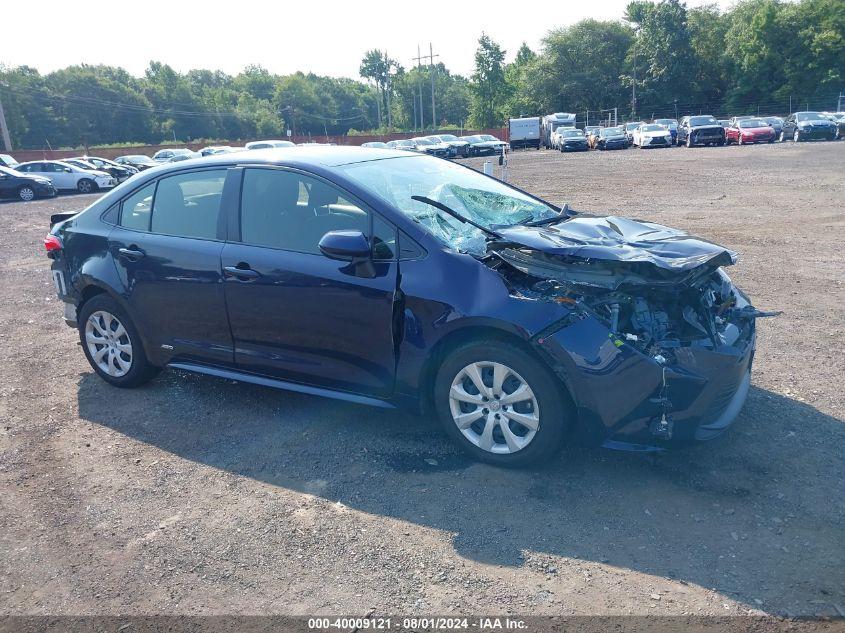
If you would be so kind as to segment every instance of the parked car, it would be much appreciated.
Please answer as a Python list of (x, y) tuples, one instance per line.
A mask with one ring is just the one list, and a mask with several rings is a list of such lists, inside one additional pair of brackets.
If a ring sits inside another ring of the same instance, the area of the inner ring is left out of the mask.
[(781, 141), (791, 139), (796, 142), (811, 140), (836, 140), (839, 126), (819, 112), (811, 111), (804, 111), (792, 114), (785, 121), (780, 136)]
[(730, 125), (731, 122), (730, 119), (719, 119), (718, 121), (721, 126), (724, 130), (731, 126)]
[(294, 147), (295, 143), (285, 140), (263, 140), (259, 141), (253, 141), (245, 144), (245, 149), (250, 150), (265, 149), (287, 147)]
[(837, 133), (836, 138), (840, 140), (845, 138), (845, 112), (840, 112), (830, 113), (827, 112), (823, 113), (826, 116), (837, 125)]
[(219, 155), (161, 167), (104, 196), (79, 214), (56, 214), (45, 243), (66, 323), (78, 329), (82, 350), (98, 377), (117, 387), (138, 387), (166, 367), (377, 406), (432, 410), (452, 439), (473, 457), (499, 465), (533, 465), (553, 456), (566, 440), (638, 449), (708, 440), (723, 434), (740, 412), (749, 390), (757, 310), (721, 269), (736, 262), (735, 252), (658, 224), (619, 217), (582, 217), (457, 163), (403, 152), (342, 147), (315, 147), (276, 156)]
[(14, 168), (21, 163), (8, 154), (0, 154), (0, 166), (11, 168)]
[(242, 148), (234, 148), (230, 146), (207, 146), (199, 151), (200, 156), (205, 156), (217, 154), (222, 153), (228, 153), (238, 151)]
[(23, 173), (8, 167), (0, 166), (0, 198), (16, 198), (22, 201), (29, 201), (41, 197), (52, 197), (56, 195), (57, 191), (48, 178)]
[(558, 149), (562, 152), (575, 151), (589, 151), (589, 144), (582, 130), (570, 128), (565, 128), (560, 133), (556, 132)]
[(368, 148), (373, 148), (384, 149), (388, 148), (387, 143), (383, 142), (378, 142), (374, 141), (372, 142), (366, 142), (361, 145), (361, 147)]
[(164, 149), (160, 150), (153, 155), (153, 161), (159, 164), (174, 162), (177, 162), (197, 157), (199, 154), (187, 148), (180, 149)]
[(784, 119), (778, 116), (769, 116), (767, 117), (760, 117), (765, 121), (772, 127), (775, 132), (776, 137), (779, 138), (781, 132), (783, 127)]
[(717, 119), (710, 115), (695, 115), (683, 117), (679, 125), (678, 130), (677, 142), (679, 145), (683, 143), (688, 147), (692, 147), (696, 145), (718, 145), (720, 146), (725, 144), (725, 128), (723, 128)]
[(57, 190), (75, 190), (81, 193), (90, 193), (103, 189), (113, 188), (117, 183), (116, 179), (106, 172), (89, 170), (61, 161), (32, 161), (19, 164), (15, 169), (20, 172), (49, 179)]
[(575, 132), (582, 133), (579, 129), (568, 125), (561, 126), (558, 126), (552, 133), (550, 137), (550, 145), (552, 149), (560, 150), (561, 146), (561, 136), (568, 132)]
[(438, 157), (443, 158), (448, 158), (451, 150), (448, 145), (440, 142), (435, 142), (423, 137), (416, 137), (411, 139), (418, 151)]
[(507, 144), (493, 136), (488, 134), (461, 136), (459, 140), (464, 140), (468, 142), (470, 147), (470, 156), (495, 155), (500, 154), (507, 149)]
[(587, 140), (589, 148), (593, 149), (596, 141), (600, 133), (602, 126), (584, 126), (584, 134)]
[(749, 118), (736, 121), (726, 130), (726, 144), (736, 143), (741, 145), (746, 144), (766, 142), (767, 143), (773, 143), (776, 137), (774, 129), (770, 126), (766, 120), (762, 119)]
[(625, 132), (630, 146), (633, 142), (633, 132), (642, 125), (645, 123), (642, 121), (637, 121), (635, 122), (629, 122), (624, 125)]
[[(63, 160), (81, 167), (108, 173), (115, 178), (118, 183), (122, 182), (139, 172), (136, 168), (129, 166), (119, 165), (108, 160), (95, 157), (83, 156)], [(78, 160), (78, 163), (73, 162)]]
[(409, 139), (400, 139), (396, 140), (393, 140), (386, 143), (388, 149), (396, 149), (406, 151), (419, 152), (421, 151), (418, 147), (416, 143)]
[(450, 134), (443, 134), (434, 136), (428, 138), (437, 138), (441, 142), (455, 148), (455, 156), (468, 157), (470, 154), (470, 145), (467, 141), (459, 139), (457, 136)]
[(634, 130), (632, 134), (632, 145), (641, 148), (670, 147), (673, 145), (673, 141), (670, 130), (666, 127), (660, 124), (653, 124), (644, 124)]
[(669, 130), (672, 140), (672, 144), (676, 144), (677, 142), (678, 121), (676, 119), (668, 118), (662, 118), (658, 119), (654, 119), (653, 122), (655, 124), (661, 125), (665, 127)]
[(629, 145), (628, 139), (623, 126), (616, 126), (615, 127), (603, 128), (595, 142), (595, 148), (600, 150), (623, 149), (627, 149)]
[(128, 165), (142, 171), (158, 165), (159, 164), (146, 155), (126, 155), (115, 158), (114, 162), (121, 165)]

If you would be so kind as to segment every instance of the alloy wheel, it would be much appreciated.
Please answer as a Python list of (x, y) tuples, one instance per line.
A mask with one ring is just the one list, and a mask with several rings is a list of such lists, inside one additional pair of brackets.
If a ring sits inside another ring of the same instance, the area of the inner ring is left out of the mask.
[(524, 449), (534, 438), (539, 428), (539, 408), (536, 396), (527, 381), (511, 368), (501, 363), (488, 361), (470, 363), (457, 374), (452, 382), (449, 395), (449, 405), (453, 421), (466, 439), (484, 451), (497, 454), (510, 454)]
[(126, 329), (116, 316), (106, 311), (98, 311), (91, 314), (86, 322), (85, 333), (85, 341), (93, 363), (102, 371), (110, 376), (121, 377), (127, 374), (132, 367), (133, 353), (132, 344)]
[(23, 186), (19, 191), (19, 196), (22, 201), (32, 201), (35, 197), (35, 193), (33, 189), (29, 187)]
[(79, 181), (77, 186), (79, 191), (82, 193), (90, 193), (93, 189), (91, 181), (87, 179), (83, 179)]

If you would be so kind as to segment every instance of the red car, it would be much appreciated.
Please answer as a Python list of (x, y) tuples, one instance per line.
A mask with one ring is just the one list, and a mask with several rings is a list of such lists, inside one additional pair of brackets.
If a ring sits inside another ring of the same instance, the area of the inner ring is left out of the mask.
[(746, 119), (733, 120), (731, 124), (726, 130), (726, 144), (737, 143), (741, 145), (751, 143), (774, 142), (776, 137), (774, 129), (767, 121), (757, 118), (750, 118)]

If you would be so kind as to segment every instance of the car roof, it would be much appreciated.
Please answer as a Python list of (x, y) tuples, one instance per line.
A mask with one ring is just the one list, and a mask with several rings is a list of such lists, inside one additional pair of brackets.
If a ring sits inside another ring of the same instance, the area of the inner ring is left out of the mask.
[(378, 148), (366, 148), (358, 146), (329, 146), (313, 145), (262, 149), (246, 152), (216, 154), (177, 163), (166, 164), (156, 168), (156, 174), (169, 170), (184, 169), (189, 164), (193, 166), (215, 166), (221, 164), (232, 164), (285, 165), (305, 167), (309, 166), (334, 167), (349, 164), (409, 156), (408, 152)]

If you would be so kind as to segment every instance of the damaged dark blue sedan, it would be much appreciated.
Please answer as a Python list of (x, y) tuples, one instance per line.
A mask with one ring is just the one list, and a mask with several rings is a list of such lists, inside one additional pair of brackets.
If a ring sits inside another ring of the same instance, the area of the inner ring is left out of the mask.
[(45, 242), (66, 322), (78, 330), (83, 350), (96, 374), (117, 387), (136, 387), (168, 367), (382, 407), (408, 407), (435, 413), (449, 436), (477, 459), (500, 465), (534, 465), (555, 454), (565, 441), (641, 449), (715, 438), (733, 422), (747, 395), (755, 346), (755, 319), (761, 315), (722, 270), (737, 258), (723, 247), (656, 224), (615, 217), (590, 217), (557, 207), (471, 169), (437, 158), (387, 150), (332, 147), (298, 147), (214, 156), (158, 167), (132, 178), (78, 214), (56, 215)]

